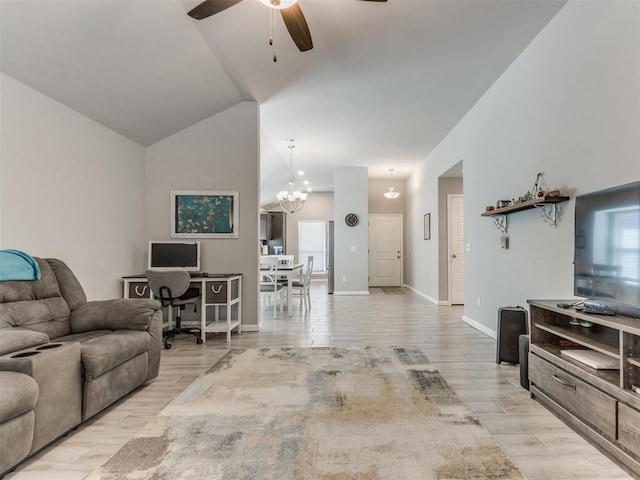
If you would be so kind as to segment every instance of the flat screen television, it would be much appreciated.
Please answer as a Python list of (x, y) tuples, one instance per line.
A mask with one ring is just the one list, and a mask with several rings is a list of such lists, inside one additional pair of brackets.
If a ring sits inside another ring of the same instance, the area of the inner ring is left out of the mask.
[(620, 314), (640, 318), (640, 180), (629, 184), (590, 193), (576, 197), (575, 208), (574, 295), (586, 298), (585, 306), (600, 309), (610, 310)]
[(170, 270), (183, 269), (189, 271), (200, 271), (200, 242), (196, 241), (150, 241), (148, 251), (148, 268), (158, 270)]

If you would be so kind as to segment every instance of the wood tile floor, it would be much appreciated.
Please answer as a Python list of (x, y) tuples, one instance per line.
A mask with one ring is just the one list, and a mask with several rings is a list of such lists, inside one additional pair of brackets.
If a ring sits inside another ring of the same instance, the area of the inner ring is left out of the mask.
[[(314, 284), (312, 288), (312, 309), (306, 313), (298, 308), (299, 300), (294, 300), (291, 317), (279, 314), (274, 318), (270, 310), (261, 314), (261, 332), (246, 332), (232, 337), (231, 348), (295, 346), (419, 346), (529, 480), (574, 479), (627, 479), (631, 477), (532, 399), (519, 383), (519, 370), (517, 366), (495, 363), (495, 341), (462, 322), (462, 307), (437, 307), (408, 290), (396, 288), (374, 288), (368, 297), (327, 296), (325, 284)], [(196, 345), (192, 337), (182, 336), (175, 341), (172, 349), (163, 352), (159, 377), (151, 384), (134, 392), (50, 446), (6, 476), (6, 480), (71, 480), (83, 478), (103, 463), (197, 377), (226, 352), (225, 334), (209, 336), (205, 345)]]

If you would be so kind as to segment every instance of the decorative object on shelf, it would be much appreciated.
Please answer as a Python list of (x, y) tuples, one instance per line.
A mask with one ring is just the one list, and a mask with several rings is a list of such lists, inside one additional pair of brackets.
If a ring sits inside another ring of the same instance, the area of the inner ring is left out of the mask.
[(485, 212), (490, 212), (494, 211), (496, 207), (492, 205), (490, 205), (485, 207)]
[(295, 213), (303, 208), (307, 198), (307, 193), (303, 193), (300, 191), (294, 190), (294, 184), (295, 180), (293, 166), (293, 149), (295, 148), (294, 139), (288, 139), (288, 147), (290, 151), (290, 178), (287, 191), (280, 191), (276, 196), (283, 211), (287, 213)]
[(536, 177), (534, 184), (530, 192), (530, 198), (544, 198), (545, 194), (543, 188), (546, 187), (543, 176), (543, 172), (539, 172)]
[(387, 199), (395, 199), (399, 197), (400, 193), (396, 191), (395, 190), (392, 183), (392, 177), (394, 169), (389, 169), (390, 184), (389, 191), (385, 192), (384, 195)]
[(350, 213), (345, 216), (345, 222), (347, 226), (351, 227), (355, 227), (358, 223), (359, 220), (357, 215), (354, 213)]
[(171, 238), (239, 238), (239, 192), (235, 191), (171, 191)]
[(424, 239), (428, 241), (431, 237), (430, 220), (430, 213), (428, 213), (424, 215)]
[(512, 201), (508, 200), (498, 200), (496, 203), (496, 208), (505, 208), (512, 205)]

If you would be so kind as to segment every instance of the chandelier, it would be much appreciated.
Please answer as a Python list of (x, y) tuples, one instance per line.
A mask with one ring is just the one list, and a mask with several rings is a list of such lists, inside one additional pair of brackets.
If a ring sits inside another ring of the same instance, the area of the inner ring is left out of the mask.
[(296, 146), (291, 143), (287, 146), (290, 150), (290, 178), (287, 191), (280, 191), (276, 196), (280, 204), (282, 210), (288, 213), (293, 213), (302, 209), (307, 198), (307, 193), (303, 193), (299, 191), (294, 190), (293, 150)]
[(396, 191), (392, 185), (392, 176), (394, 169), (389, 169), (390, 175), (390, 184), (389, 191), (385, 192), (384, 195), (387, 199), (394, 199), (398, 197), (399, 197), (400, 193)]

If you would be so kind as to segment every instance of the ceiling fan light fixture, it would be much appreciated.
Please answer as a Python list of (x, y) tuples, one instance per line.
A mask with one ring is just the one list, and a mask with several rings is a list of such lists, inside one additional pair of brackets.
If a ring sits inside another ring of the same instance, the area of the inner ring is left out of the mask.
[(298, 0), (258, 0), (262, 3), (270, 8), (280, 10), (288, 8), (294, 5)]

